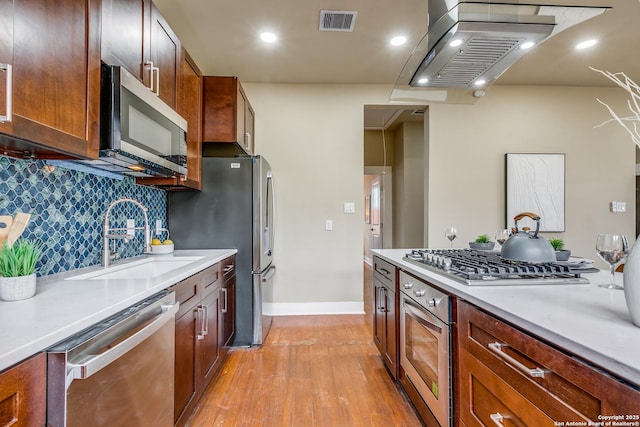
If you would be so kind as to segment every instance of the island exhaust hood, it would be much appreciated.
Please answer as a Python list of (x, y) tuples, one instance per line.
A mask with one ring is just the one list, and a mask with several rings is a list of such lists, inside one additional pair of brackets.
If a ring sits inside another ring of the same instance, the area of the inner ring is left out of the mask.
[(413, 52), (404, 67), (396, 84), (396, 90), (410, 91), (421, 88), (460, 88), (475, 89), (488, 86), (531, 48), (562, 31), (603, 13), (611, 7), (611, 1), (604, 0), (600, 1), (583, 0), (578, 3), (567, 0), (528, 0), (521, 2), (517, 0), (496, 1), (486, 0), (465, 1), (457, 0), (428, 0), (429, 21), (428, 32)]

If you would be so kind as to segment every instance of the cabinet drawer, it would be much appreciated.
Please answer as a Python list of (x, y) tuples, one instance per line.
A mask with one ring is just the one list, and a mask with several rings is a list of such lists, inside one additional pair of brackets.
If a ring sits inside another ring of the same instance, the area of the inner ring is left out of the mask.
[(483, 312), (469, 304), (461, 302), (458, 306), (459, 348), (467, 352), (534, 404), (555, 420), (562, 421), (570, 420), (597, 421), (600, 415), (640, 414), (640, 393), (602, 372)]
[[(507, 427), (516, 426), (520, 427), (533, 426), (554, 426), (554, 421), (532, 403), (467, 352), (462, 350), (460, 354), (461, 370), (460, 391), (465, 398), (461, 400), (466, 403), (461, 409), (461, 417), (463, 422), (470, 426), (503, 426)], [(566, 420), (573, 420), (571, 417)]]
[(373, 272), (374, 279), (378, 279), (381, 283), (395, 291), (395, 275), (396, 269), (394, 265), (375, 256), (373, 260), (374, 265)]
[(185, 313), (192, 310), (200, 301), (204, 293), (205, 289), (207, 289), (213, 284), (220, 281), (220, 263), (218, 263), (170, 287), (170, 289), (176, 293), (176, 301), (180, 303), (179, 310), (176, 315), (176, 318), (179, 318)]
[(230, 278), (235, 275), (235, 255), (227, 258), (221, 262), (221, 266), (222, 282), (226, 282)]
[(201, 280), (203, 296), (207, 295), (210, 292), (217, 288), (222, 284), (221, 275), (221, 263), (217, 263), (201, 272), (202, 276)]

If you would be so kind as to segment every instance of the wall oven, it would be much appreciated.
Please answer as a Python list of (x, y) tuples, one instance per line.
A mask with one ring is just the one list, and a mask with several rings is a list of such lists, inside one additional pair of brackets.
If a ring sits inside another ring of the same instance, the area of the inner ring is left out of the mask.
[[(451, 298), (428, 284), (402, 271), (400, 271), (400, 289), (401, 293), (400, 306), (400, 356), (401, 376), (413, 386), (432, 415), (442, 427), (451, 427), (452, 413), (452, 369)], [(413, 402), (419, 408), (420, 402)]]

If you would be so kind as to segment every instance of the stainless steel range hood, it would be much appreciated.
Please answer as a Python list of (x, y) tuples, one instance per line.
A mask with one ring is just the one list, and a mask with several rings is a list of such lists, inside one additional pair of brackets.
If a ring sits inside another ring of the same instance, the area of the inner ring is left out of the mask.
[[(612, 0), (592, 1), (551, 0), (505, 1), (477, 0), (473, 1), (455, 0), (428, 0), (429, 22), (428, 32), (416, 48), (405, 65), (396, 84), (397, 94), (407, 96), (416, 89), (435, 88), (459, 88), (473, 90), (488, 86), (531, 48), (566, 29), (601, 14), (611, 8)], [(446, 92), (436, 91), (440, 97), (446, 98)]]

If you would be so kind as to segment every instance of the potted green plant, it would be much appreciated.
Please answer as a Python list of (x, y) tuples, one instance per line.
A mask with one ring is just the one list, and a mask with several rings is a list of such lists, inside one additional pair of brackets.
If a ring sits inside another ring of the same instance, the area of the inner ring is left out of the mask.
[(495, 247), (495, 242), (491, 241), (487, 234), (482, 234), (477, 237), (474, 242), (469, 242), (470, 249), (481, 250), (491, 250)]
[(42, 253), (38, 245), (32, 242), (25, 240), (20, 240), (12, 245), (5, 242), (0, 251), (0, 299), (7, 301), (16, 301), (30, 298), (35, 295), (36, 287), (36, 263), (40, 260)]
[(569, 260), (571, 254), (571, 250), (564, 250), (564, 243), (563, 239), (557, 238), (552, 238), (548, 241), (554, 249), (556, 254), (556, 261), (565, 261)]

